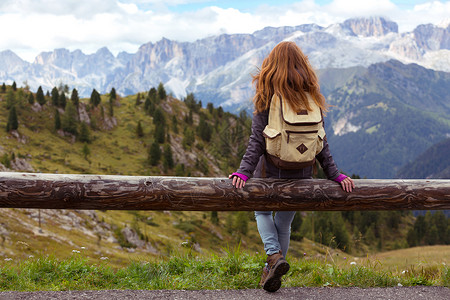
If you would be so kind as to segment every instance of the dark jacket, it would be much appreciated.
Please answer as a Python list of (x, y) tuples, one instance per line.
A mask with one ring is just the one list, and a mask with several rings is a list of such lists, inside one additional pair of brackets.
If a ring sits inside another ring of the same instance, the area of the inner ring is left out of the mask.
[[(279, 178), (302, 179), (312, 178), (312, 166), (296, 170), (288, 170), (280, 169), (273, 165), (270, 161), (265, 158), (265, 154), (266, 144), (262, 132), (268, 123), (268, 110), (263, 112), (255, 114), (252, 121), (252, 131), (246, 152), (243, 157), (239, 168), (237, 172), (245, 175), (250, 178), (253, 177)], [(323, 169), (327, 178), (333, 180), (339, 176), (340, 174), (334, 161), (331, 155), (327, 141), (325, 138), (322, 150), (316, 157)]]

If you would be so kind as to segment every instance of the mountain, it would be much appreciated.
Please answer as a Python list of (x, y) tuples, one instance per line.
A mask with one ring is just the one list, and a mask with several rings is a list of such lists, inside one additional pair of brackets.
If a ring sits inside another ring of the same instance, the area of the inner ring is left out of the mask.
[(397, 178), (418, 179), (423, 179), (427, 178), (434, 179), (450, 179), (450, 138), (448, 138), (436, 144), (435, 144), (422, 153), (412, 161), (403, 166), (397, 173)]
[[(370, 178), (394, 178), (399, 168), (411, 161), (428, 148), (450, 135), (450, 97), (448, 88), (450, 84), (450, 73), (433, 71), (414, 64), (405, 65), (395, 60), (391, 60), (383, 63), (379, 63), (369, 66), (365, 71), (350, 69), (342, 72), (345, 83), (328, 94), (328, 100), (332, 107), (325, 120), (326, 131), (332, 152), (338, 164), (345, 172), (358, 174)], [(448, 154), (448, 150), (443, 153)]]
[(0, 52), (0, 80), (11, 84), (14, 79), (18, 84), (25, 82), (35, 91), (41, 84), (45, 91), (61, 84), (66, 84), (77, 89), (82, 96), (89, 96), (93, 88), (103, 93), (108, 92), (113, 86), (121, 95), (128, 95), (147, 90), (161, 81), (174, 96), (183, 97), (192, 92), (205, 103), (211, 102), (229, 111), (238, 111), (249, 106), (249, 101), (252, 97), (251, 76), (264, 58), (277, 43), (284, 40), (294, 40), (309, 57), (315, 69), (367, 67), (372, 64), (395, 59), (405, 63), (413, 62), (428, 68), (441, 71), (450, 71), (450, 28), (448, 24), (441, 27), (429, 24), (420, 25), (411, 32), (399, 33), (397, 23), (378, 17), (352, 19), (325, 27), (312, 24), (274, 28), (268, 27), (250, 34), (225, 34), (209, 37), (192, 42), (179, 42), (166, 39), (142, 45), (137, 52), (133, 54), (122, 52), (115, 56), (106, 48), (99, 49), (96, 53), (87, 55), (78, 50), (57, 49), (51, 52), (44, 52), (38, 55), (33, 63), (25, 62), (9, 50)]

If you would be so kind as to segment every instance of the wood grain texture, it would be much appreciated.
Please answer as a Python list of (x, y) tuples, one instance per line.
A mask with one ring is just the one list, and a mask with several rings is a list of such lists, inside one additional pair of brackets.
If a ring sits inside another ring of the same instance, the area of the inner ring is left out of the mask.
[(243, 189), (235, 189), (228, 178), (158, 177), (98, 175), (67, 175), (0, 172), (0, 208), (78, 209), (127, 210), (234, 211), (271, 210), (320, 211), (379, 210), (437, 210), (450, 209), (450, 180), (355, 180), (356, 189), (351, 193), (344, 192), (338, 183), (323, 179), (299, 180), (271, 179), (250, 179)]

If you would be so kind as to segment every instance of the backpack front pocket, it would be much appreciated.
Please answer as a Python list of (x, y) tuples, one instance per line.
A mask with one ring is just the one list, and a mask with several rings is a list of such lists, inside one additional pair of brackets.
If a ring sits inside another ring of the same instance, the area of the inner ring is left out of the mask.
[(281, 133), (280, 131), (273, 128), (271, 128), (267, 125), (263, 131), (263, 136), (265, 137), (266, 145), (266, 149), (269, 154), (279, 157), (280, 156), (281, 140)]
[(286, 130), (285, 133), (286, 143), (286, 147), (281, 148), (281, 159), (285, 161), (311, 161), (315, 159), (317, 143), (318, 130), (296, 131), (290, 130)]

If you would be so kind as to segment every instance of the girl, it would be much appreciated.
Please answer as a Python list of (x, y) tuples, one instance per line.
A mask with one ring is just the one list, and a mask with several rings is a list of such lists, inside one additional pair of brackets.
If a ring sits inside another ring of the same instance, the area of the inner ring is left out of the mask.
[[(252, 132), (246, 152), (242, 159), (239, 169), (231, 175), (232, 183), (235, 188), (243, 188), (247, 179), (253, 176), (259, 178), (312, 179), (312, 166), (297, 169), (277, 167), (266, 151), (266, 142), (262, 132), (268, 123), (269, 111), (272, 98), (280, 99), (290, 106), (292, 110), (300, 114), (311, 109), (308, 99), (312, 99), (322, 112), (326, 112), (328, 106), (318, 84), (318, 79), (307, 58), (294, 42), (280, 42), (264, 60), (260, 70), (252, 79), (256, 87), (256, 93), (253, 100), (255, 108), (254, 116), (252, 122)], [(266, 291), (273, 292), (277, 291), (281, 285), (281, 277), (289, 271), (289, 265), (285, 259), (289, 245), (291, 223), (294, 217), (295, 212), (279, 211), (272, 217), (272, 211), (256, 211), (255, 216), (258, 228), (267, 256), (267, 261), (263, 270), (260, 284)], [(339, 173), (331, 154), (325, 137), (321, 152), (315, 157), (321, 165), (328, 179), (338, 182), (346, 192), (351, 192), (354, 187), (354, 183), (351, 178)]]

